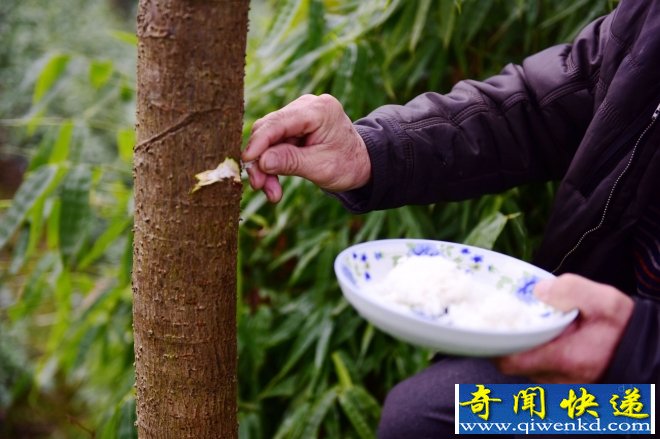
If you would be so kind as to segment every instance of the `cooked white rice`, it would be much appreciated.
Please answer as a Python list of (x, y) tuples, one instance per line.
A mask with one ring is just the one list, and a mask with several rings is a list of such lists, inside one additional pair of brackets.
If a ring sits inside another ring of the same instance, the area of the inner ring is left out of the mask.
[(476, 329), (496, 329), (500, 330), (517, 329), (538, 325), (542, 318), (527, 305), (510, 294), (475, 281), (452, 262), (442, 257), (426, 256), (415, 256), (399, 260), (397, 265), (379, 282), (372, 287), (372, 292), (386, 300), (409, 309), (416, 313), (431, 319), (445, 322), (458, 327)]

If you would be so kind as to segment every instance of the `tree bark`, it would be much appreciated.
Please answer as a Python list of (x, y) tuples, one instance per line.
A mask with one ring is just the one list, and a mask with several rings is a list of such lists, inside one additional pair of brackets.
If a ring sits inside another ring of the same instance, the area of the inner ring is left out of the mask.
[(241, 185), (228, 178), (190, 194), (195, 174), (215, 167), (227, 157), (239, 160), (243, 112), (243, 86), (249, 1), (191, 0), (141, 0), (138, 8), (137, 133), (134, 161), (135, 207), (133, 285), (138, 435), (142, 438), (235, 438), (237, 434), (236, 402), (237, 398), (236, 297), (237, 241)]

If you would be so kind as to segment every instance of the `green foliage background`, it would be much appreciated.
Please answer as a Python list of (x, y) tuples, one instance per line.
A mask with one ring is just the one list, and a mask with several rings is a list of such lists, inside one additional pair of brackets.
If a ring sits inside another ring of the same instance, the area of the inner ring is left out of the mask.
[[(22, 154), (30, 159), (24, 183), (11, 200), (0, 201), (0, 354), (0, 437), (135, 437), (130, 277), (132, 238), (132, 156), (135, 95), (133, 21), (113, 12), (117, 2), (72, 0), (50, 2), (7, 0), (0, 7), (0, 37), (6, 42), (0, 50), (0, 150)], [(387, 237), (417, 237), (467, 242), (528, 260), (541, 234), (554, 191), (553, 184), (524, 187), (466, 202), (407, 207), (352, 217), (334, 200), (300, 178), (285, 178), (283, 202), (273, 206), (246, 186), (242, 204), (238, 276), (239, 409), (241, 438), (371, 438), (374, 433), (383, 399), (392, 385), (424, 367), (432, 354), (391, 339), (363, 321), (342, 298), (331, 269), (335, 254), (352, 243)], [(246, 72), (245, 138), (253, 121), (304, 93), (331, 93), (339, 99), (353, 120), (386, 103), (403, 103), (424, 90), (447, 92), (458, 79), (482, 79), (540, 49), (572, 38), (584, 24), (614, 8), (614, 2), (605, 0), (369, 0), (253, 1)]]

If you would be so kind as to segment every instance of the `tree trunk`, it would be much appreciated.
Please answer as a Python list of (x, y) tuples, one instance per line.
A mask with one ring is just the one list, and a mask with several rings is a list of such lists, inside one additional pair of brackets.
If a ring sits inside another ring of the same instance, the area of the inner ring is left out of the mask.
[(133, 282), (138, 434), (142, 438), (235, 438), (237, 434), (236, 399), (236, 298), (237, 240), (241, 184), (227, 178), (191, 194), (195, 174), (215, 167), (227, 157), (239, 159), (243, 112), (243, 86), (247, 27), (248, 1), (192, 0), (140, 0), (138, 13), (138, 63), (137, 142), (134, 159), (135, 209)]

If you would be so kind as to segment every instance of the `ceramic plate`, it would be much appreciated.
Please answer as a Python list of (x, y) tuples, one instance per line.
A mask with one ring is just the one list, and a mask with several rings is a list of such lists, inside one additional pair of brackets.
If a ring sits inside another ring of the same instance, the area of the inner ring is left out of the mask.
[[(334, 267), (339, 284), (345, 297), (361, 316), (381, 330), (401, 340), (444, 353), (473, 356), (496, 356), (526, 350), (544, 343), (556, 337), (577, 315), (577, 310), (564, 313), (554, 309), (538, 301), (532, 293), (534, 285), (541, 279), (554, 278), (552, 274), (525, 262), (496, 252), (461, 244), (439, 241), (411, 239), (393, 239), (367, 242), (351, 246), (343, 251), (336, 257)], [(450, 315), (430, 316), (380, 297), (373, 286), (380, 282), (402, 257), (414, 257), (419, 256), (446, 258), (454, 263), (470, 277), (470, 287), (488, 294), (493, 288), (511, 295), (523, 304), (523, 308), (535, 322), (532, 326), (511, 328), (493, 328), (486, 326), (475, 328), (467, 328), (452, 320)]]

